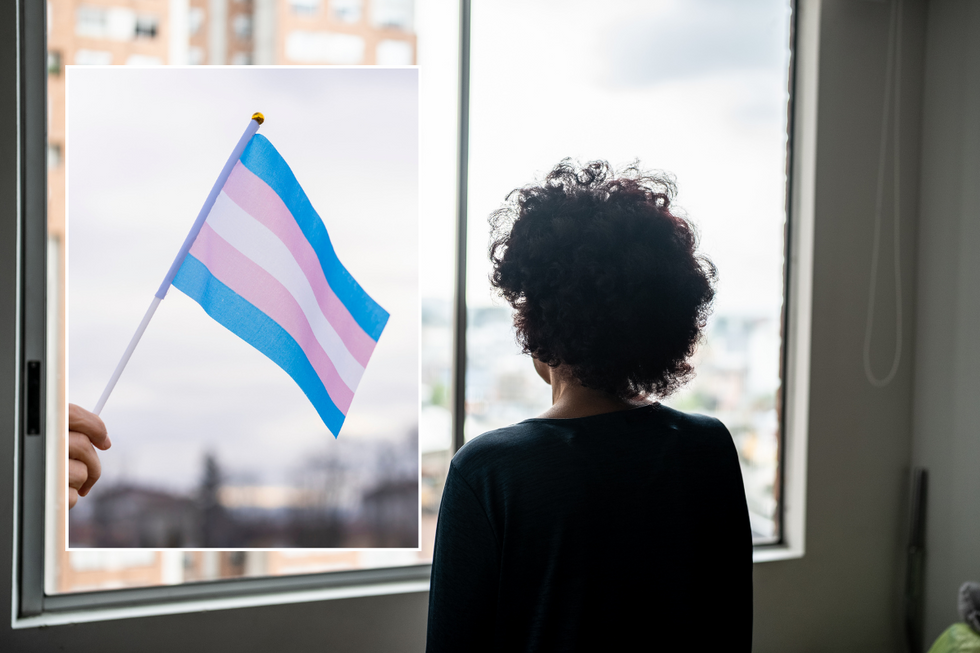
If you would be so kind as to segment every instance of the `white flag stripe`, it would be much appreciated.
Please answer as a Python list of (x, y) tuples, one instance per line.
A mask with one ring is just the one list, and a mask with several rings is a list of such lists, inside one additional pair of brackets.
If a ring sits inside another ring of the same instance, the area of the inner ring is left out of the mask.
[(364, 371), (363, 367), (352, 355), (337, 332), (323, 314), (308, 279), (284, 243), (270, 230), (252, 217), (221, 191), (206, 221), (214, 231), (236, 249), (268, 273), (286, 288), (301, 308), (317, 340), (337, 370), (340, 377), (351, 390), (355, 390)]

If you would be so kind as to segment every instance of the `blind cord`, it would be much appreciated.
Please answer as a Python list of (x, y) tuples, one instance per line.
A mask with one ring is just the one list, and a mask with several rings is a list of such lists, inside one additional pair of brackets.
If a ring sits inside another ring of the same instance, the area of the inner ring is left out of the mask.
[[(902, 352), (902, 304), (900, 250), (900, 105), (902, 0), (893, 0), (890, 19), (884, 100), (883, 105), (874, 223), (874, 233), (866, 327), (863, 351), (864, 374), (873, 387), (885, 387), (893, 380), (899, 368)], [(895, 349), (890, 370), (884, 378), (876, 377), (871, 367), (870, 354), (874, 321), (874, 312), (880, 244), (881, 218), (883, 200), (889, 112), (893, 71), (895, 90), (893, 101), (894, 109), (893, 138), (893, 193), (895, 302), (896, 306)]]

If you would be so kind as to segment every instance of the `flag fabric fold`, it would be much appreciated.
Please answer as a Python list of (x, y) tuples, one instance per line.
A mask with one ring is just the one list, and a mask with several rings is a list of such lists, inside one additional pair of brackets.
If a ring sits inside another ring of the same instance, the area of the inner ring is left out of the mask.
[(257, 134), (252, 137), (221, 190), (172, 284), (198, 303), (214, 319), (264, 354), (290, 375), (308, 397), (329, 430), (337, 437), (346, 417), (356, 389), (389, 316), (359, 285), (338, 259), (326, 229), (286, 162), (265, 137)]

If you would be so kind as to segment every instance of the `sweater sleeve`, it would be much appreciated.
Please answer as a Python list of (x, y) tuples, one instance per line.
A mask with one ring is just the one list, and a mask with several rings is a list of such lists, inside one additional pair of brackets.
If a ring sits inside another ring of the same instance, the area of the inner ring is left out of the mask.
[[(710, 475), (717, 484), (711, 491), (710, 503), (706, 502), (702, 505), (713, 505), (714, 509), (709, 521), (709, 532), (702, 538), (711, 544), (711, 552), (705, 552), (700, 570), (704, 575), (701, 586), (712, 591), (723, 591), (727, 596), (727, 609), (715, 615), (715, 626), (724, 633), (731, 651), (751, 651), (753, 623), (753, 542), (744, 487), (737, 450), (728, 429), (719, 422), (713, 440), (715, 452), (705, 458), (705, 464), (710, 466)], [(721, 537), (711, 537), (711, 532), (726, 534)]]
[(451, 465), (443, 493), (436, 530), (430, 586), (426, 649), (428, 653), (447, 651), (489, 651), (493, 645), (495, 612), (499, 566), (497, 540), (484, 508), (471, 488), (455, 467)]

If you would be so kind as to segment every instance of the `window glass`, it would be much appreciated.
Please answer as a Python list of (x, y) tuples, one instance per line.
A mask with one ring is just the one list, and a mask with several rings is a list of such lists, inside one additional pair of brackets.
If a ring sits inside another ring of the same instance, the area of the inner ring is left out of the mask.
[(375, 26), (385, 29), (395, 29), (408, 31), (412, 29), (413, 5), (413, 0), (375, 0), (371, 3), (372, 13), (372, 21)]
[(204, 9), (201, 7), (191, 7), (188, 11), (188, 16), (187, 27), (189, 36), (195, 36), (199, 31), (204, 21)]
[(232, 20), (234, 32), (239, 39), (246, 40), (250, 39), (252, 34), (252, 18), (249, 14), (237, 13)]
[(156, 16), (152, 15), (137, 15), (134, 34), (136, 38), (154, 38), (157, 36), (158, 20)]
[(60, 75), (62, 71), (61, 53), (56, 51), (49, 51), (47, 55), (47, 70), (50, 75)]
[[(699, 379), (670, 402), (677, 407), (717, 415), (731, 428), (742, 458), (755, 534), (759, 542), (778, 535), (779, 326), (782, 286), (789, 2), (777, 0), (616, 3), (500, 0), (474, 3), (468, 277), (469, 312), (466, 437), (540, 413), (551, 398), (515, 345), (507, 306), (490, 296), (486, 278), (486, 218), (510, 190), (544, 173), (565, 155), (626, 163), (638, 157), (645, 165), (676, 173), (681, 188), (677, 202), (702, 230), (704, 248), (722, 272), (718, 303), (699, 360)], [(150, 56), (158, 63), (418, 63), (422, 65), (421, 240), (424, 244), (421, 272), (421, 413), (418, 427), (422, 478), (422, 551), (285, 550), (281, 551), (65, 551), (63, 496), (50, 491), (45, 587), (49, 593), (410, 564), (430, 559), (435, 518), (452, 446), (451, 389), (453, 267), (456, 159), (457, 3), (399, 0), (364, 3), (359, 0), (281, 0), (264, 14), (253, 3), (189, 1), (185, 50), (162, 38), (137, 38), (139, 15), (124, 6), (115, 10), (64, 0), (48, 2), (49, 48), (60, 53), (64, 64), (118, 64)], [(51, 266), (52, 330), (64, 329), (64, 162), (50, 170), (49, 249), (60, 265)], [(49, 78), (50, 140), (59, 147), (64, 138), (64, 75)], [(230, 483), (211, 493), (213, 500), (239, 506), (260, 505), (271, 498)], [(63, 350), (49, 347), (58, 382), (58, 407), (66, 400)], [(252, 41), (235, 41), (235, 16), (248, 16)], [(63, 473), (64, 442), (48, 463), (52, 479)], [(158, 35), (180, 28), (165, 11), (154, 26)], [(343, 43), (322, 38), (343, 22)]]
[(61, 166), (62, 160), (62, 154), (60, 145), (53, 143), (49, 143), (47, 150), (47, 166), (49, 170), (57, 169)]
[(286, 55), (290, 60), (302, 63), (341, 64), (354, 65), (363, 63), (365, 54), (365, 43), (364, 38), (358, 35), (332, 33), (325, 31), (318, 32), (297, 30), (288, 35), (286, 43)]
[(330, 0), (330, 9), (335, 19), (348, 23), (355, 23), (360, 21), (362, 17), (362, 0)]
[(786, 0), (658, 2), (641, 3), (588, 0), (503, 0), (473, 4), (470, 131), (466, 438), (541, 413), (550, 403), (550, 393), (515, 344), (509, 306), (491, 296), (488, 282), (487, 219), (511, 190), (542, 176), (566, 156), (584, 162), (600, 158), (618, 166), (639, 160), (643, 166), (675, 174), (680, 192), (674, 201), (700, 229), (702, 249), (720, 270), (717, 297), (704, 342), (696, 357), (697, 379), (666, 402), (680, 409), (718, 416), (730, 429), (740, 454), (754, 534), (759, 543), (778, 537), (776, 501), (780, 392), (780, 331), (783, 289), (790, 5)]
[(293, 12), (298, 15), (314, 15), (319, 11), (320, 5), (320, 0), (290, 0), (290, 6)]
[[(94, 529), (106, 531), (105, 524), (130, 522), (161, 547), (183, 541), (195, 525), (187, 519), (187, 507), (215, 506), (240, 515), (260, 513), (270, 507), (296, 504), (299, 495), (313, 493), (335, 502), (340, 513), (359, 503), (364, 509), (356, 527), (346, 528), (348, 546), (403, 547), (407, 531), (418, 537), (417, 511), (409, 524), (403, 515), (408, 493), (417, 506), (418, 481), (407, 484), (402, 479), (417, 478), (417, 453), (406, 470), (403, 455), (369, 443), (356, 447), (354, 458), (321, 453), (310, 455), (293, 469), (292, 486), (258, 483), (246, 474), (236, 473), (228, 456), (202, 454), (194, 464), (181, 466), (194, 479), (181, 494), (151, 484), (138, 490), (131, 487), (141, 465), (139, 453), (124, 455), (115, 468), (131, 471), (113, 479), (108, 465), (99, 485), (70, 512), (72, 538), (94, 542)], [(272, 57), (265, 63), (290, 64), (288, 44), (298, 26), (290, 21), (291, 4), (284, 0), (263, 14), (251, 3), (190, 1), (186, 18), (169, 13), (146, 15), (128, 7), (85, 6), (69, 0), (50, 0), (48, 18), (50, 47), (61, 55), (64, 64), (158, 64), (217, 61), (251, 63), (264, 56)], [(102, 549), (66, 551), (66, 508), (59, 480), (64, 473), (65, 443), (53, 438), (50, 450), (45, 586), (48, 594), (251, 576), (278, 575), (415, 564), (431, 558), (431, 536), (423, 537), (423, 549), (354, 551), (339, 549), (268, 550), (258, 551)], [(59, 373), (48, 375), (56, 384), (49, 394), (54, 413), (48, 424), (64, 423), (63, 402), (91, 403), (76, 399), (74, 391), (86, 387), (80, 380), (66, 388), (65, 351), (60, 344), (77, 336), (65, 333), (66, 322), (83, 332), (86, 322), (65, 311), (64, 263), (68, 249), (79, 245), (77, 263), (81, 265), (84, 236), (65, 244), (65, 166), (62, 154), (65, 126), (65, 76), (51, 75), (49, 85), (49, 216), (51, 304), (48, 317), (52, 332), (50, 360)], [(347, 36), (361, 44), (356, 63), (375, 63), (376, 57), (415, 64), (415, 32), (403, 31), (397, 37), (409, 45), (366, 50), (363, 42), (380, 43), (375, 25), (353, 25)], [(394, 446), (417, 450), (417, 396), (411, 398), (412, 423), (399, 430)], [(455, 69), (455, 23), (441, 42), (450, 46), (432, 58)], [(391, 479), (391, 483), (366, 483), (357, 473), (365, 469)], [(322, 533), (306, 533), (298, 547), (322, 540)], [(176, 48), (168, 35), (172, 29), (187, 42)], [(111, 367), (125, 345), (123, 341), (109, 357)], [(336, 58), (353, 63), (349, 46)], [(159, 517), (156, 521), (145, 518), (150, 505)], [(84, 346), (68, 350), (86, 359)], [(403, 361), (407, 370), (416, 364), (414, 355)], [(72, 371), (86, 369), (73, 358)], [(113, 208), (100, 203), (100, 210), (111, 214)], [(401, 21), (410, 30), (415, 18)], [(108, 409), (102, 415), (115, 427)], [(295, 419), (282, 428), (296, 429)], [(132, 189), (118, 189), (120, 198)], [(417, 352), (415, 336), (409, 349)], [(125, 437), (118, 427), (113, 436)], [(353, 8), (360, 3), (339, 3)], [(220, 19), (223, 26), (208, 23)]]
[(420, 37), (418, 43), (418, 62), (422, 70), (422, 107), (420, 128), (424, 143), (421, 153), (420, 208), (421, 212), (420, 233), (423, 254), (420, 267), (421, 318), (421, 403), (419, 428), (422, 484), (420, 492), (423, 552), (431, 560), (438, 507), (452, 452), (451, 376), (453, 343), (452, 318), (456, 208), (458, 104), (458, 78), (459, 18), (455, 2), (451, 11), (442, 2), (417, 2), (416, 17)]

